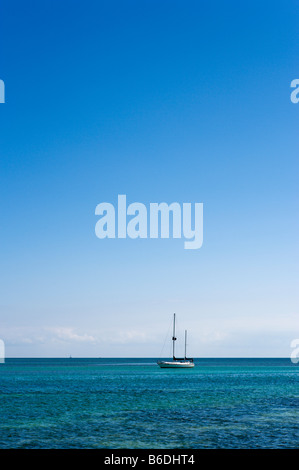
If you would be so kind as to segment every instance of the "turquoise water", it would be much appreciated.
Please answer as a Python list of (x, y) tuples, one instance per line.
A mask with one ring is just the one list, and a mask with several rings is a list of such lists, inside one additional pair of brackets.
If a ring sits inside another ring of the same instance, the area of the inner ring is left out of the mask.
[(5, 364), (0, 364), (0, 448), (145, 448), (157, 449), (178, 448), (299, 448), (299, 364), (294, 364), (288, 359), (195, 359), (196, 368), (185, 370), (160, 369), (153, 359), (7, 359)]

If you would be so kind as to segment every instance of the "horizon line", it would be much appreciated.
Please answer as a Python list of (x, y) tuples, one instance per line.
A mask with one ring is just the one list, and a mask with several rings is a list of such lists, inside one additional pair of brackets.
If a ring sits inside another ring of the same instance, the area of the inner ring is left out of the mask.
[[(71, 356), (12, 356), (4, 358), (6, 359), (71, 359), (130, 359), (154, 359), (159, 357), (157, 356), (75, 356), (69, 355)], [(193, 359), (290, 359), (290, 356), (225, 356), (221, 357), (217, 356), (218, 357), (204, 356), (200, 356), (196, 357), (193, 357)], [(166, 359), (171, 356), (165, 356)]]

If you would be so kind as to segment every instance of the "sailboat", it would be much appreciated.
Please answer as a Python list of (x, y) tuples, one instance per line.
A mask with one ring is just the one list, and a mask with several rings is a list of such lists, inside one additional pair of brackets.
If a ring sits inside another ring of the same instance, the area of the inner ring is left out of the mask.
[(158, 360), (157, 363), (161, 368), (190, 368), (194, 367), (194, 365), (193, 358), (187, 358), (186, 354), (187, 336), (187, 332), (185, 329), (185, 351), (184, 358), (176, 358), (175, 355), (175, 342), (177, 338), (176, 339), (175, 332), (175, 328), (176, 314), (174, 314), (173, 321), (173, 334), (172, 338), (173, 346), (173, 360), (171, 361), (166, 361)]

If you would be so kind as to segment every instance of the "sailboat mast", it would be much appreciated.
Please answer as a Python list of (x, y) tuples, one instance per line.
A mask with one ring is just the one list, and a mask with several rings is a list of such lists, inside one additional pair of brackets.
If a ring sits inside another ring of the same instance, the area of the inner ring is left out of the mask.
[(174, 312), (173, 327), (173, 335), (172, 339), (173, 343), (173, 359), (175, 359), (175, 339), (176, 341), (175, 332), (175, 314)]
[(187, 338), (187, 330), (185, 330), (185, 351), (184, 358), (186, 361), (186, 352)]

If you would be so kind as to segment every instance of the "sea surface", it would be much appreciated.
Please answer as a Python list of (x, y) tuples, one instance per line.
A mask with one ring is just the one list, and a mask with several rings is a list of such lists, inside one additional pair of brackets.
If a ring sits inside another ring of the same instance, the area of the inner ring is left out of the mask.
[(299, 364), (294, 364), (288, 359), (195, 359), (195, 368), (183, 370), (159, 369), (155, 359), (82, 359), (68, 358), (64, 359), (6, 359), (5, 364), (0, 364), (0, 448), (53, 448), (160, 449), (243, 448), (299, 448)]

